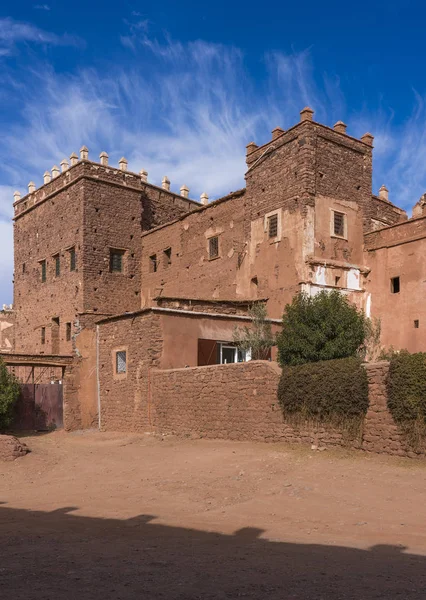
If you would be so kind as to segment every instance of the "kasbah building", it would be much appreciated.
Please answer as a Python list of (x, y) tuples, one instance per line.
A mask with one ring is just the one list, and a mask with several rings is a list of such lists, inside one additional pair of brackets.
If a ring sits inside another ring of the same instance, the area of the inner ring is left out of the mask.
[(68, 410), (68, 429), (97, 426), (102, 409), (103, 429), (144, 430), (151, 369), (172, 369), (245, 360), (232, 343), (234, 326), (250, 325), (247, 309), (254, 301), (265, 301), (274, 330), (278, 330), (285, 305), (301, 290), (312, 295), (323, 289), (338, 289), (367, 314), (381, 319), (383, 346), (412, 351), (426, 351), (426, 260), (426, 195), (414, 206), (412, 218), (390, 201), (384, 185), (376, 196), (372, 189), (373, 136), (367, 132), (360, 140), (348, 135), (342, 121), (330, 128), (314, 121), (311, 108), (302, 109), (299, 123), (287, 130), (274, 128), (271, 139), (261, 147), (249, 142), (246, 154), (246, 187), (210, 203), (204, 193), (200, 202), (192, 200), (185, 184), (177, 195), (170, 190), (170, 181), (164, 176), (161, 187), (149, 183), (147, 171), (129, 172), (124, 157), (117, 168), (108, 164), (108, 156), (104, 151), (94, 163), (86, 147), (44, 174), (44, 183), (38, 190), (31, 181), (26, 197), (14, 196), (14, 309), (3, 311), (1, 321), (2, 351), (32, 357), (73, 357), (73, 388), (78, 396), (77, 408)]

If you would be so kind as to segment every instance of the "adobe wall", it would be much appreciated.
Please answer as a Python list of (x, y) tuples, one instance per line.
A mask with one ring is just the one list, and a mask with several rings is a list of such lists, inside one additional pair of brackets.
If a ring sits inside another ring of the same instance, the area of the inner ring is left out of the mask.
[[(151, 395), (150, 384), (152, 368), (159, 367), (162, 349), (162, 335), (160, 318), (156, 313), (149, 312), (126, 318), (107, 321), (99, 325), (99, 391), (101, 400), (100, 421), (100, 430), (125, 431), (138, 431), (143, 432), (150, 430), (150, 409)], [(127, 372), (122, 375), (114, 375), (114, 365), (115, 353), (118, 349), (127, 351)]]
[[(365, 236), (365, 260), (371, 269), (366, 286), (369, 295), (371, 315), (381, 319), (382, 331), (381, 344), (386, 347), (392, 346), (396, 349), (406, 349), (412, 352), (425, 351), (426, 347), (425, 329), (426, 325), (426, 305), (424, 301), (426, 294), (426, 265), (424, 259), (426, 252), (426, 217), (420, 217), (395, 226), (370, 233)], [(395, 277), (400, 277), (400, 293), (391, 293), (391, 279)], [(417, 320), (419, 327), (414, 327)]]
[[(281, 370), (274, 362), (254, 361), (248, 363), (179, 369), (152, 371), (152, 426), (157, 433), (211, 438), (241, 440), (314, 444), (320, 447), (342, 446), (347, 443), (341, 432), (332, 428), (296, 427), (286, 423), (277, 399), (277, 389)], [(384, 362), (366, 365), (369, 384), (369, 397), (370, 405), (365, 419), (362, 442), (352, 442), (351, 447), (371, 452), (413, 457), (420, 455), (408, 446), (386, 407), (386, 379), (390, 363)]]
[[(67, 341), (65, 323), (74, 321), (75, 312), (82, 310), (83, 302), (82, 253), (84, 183), (81, 179), (73, 185), (59, 191), (20, 214), (14, 224), (14, 305), (16, 312), (16, 327), (17, 331), (15, 348), (17, 352), (52, 354), (50, 353), (72, 354), (72, 341)], [(60, 318), (59, 349), (52, 351), (52, 320), (55, 316)], [(77, 271), (70, 271), (70, 257), (67, 249), (74, 246), (76, 250), (77, 264)], [(55, 266), (53, 255), (60, 254), (61, 273), (58, 278), (55, 274)], [(46, 260), (46, 282), (41, 281), (41, 260)], [(41, 343), (41, 327), (46, 327), (45, 345)], [(54, 179), (52, 186), (58, 185)]]
[[(161, 295), (165, 296), (222, 299), (236, 299), (236, 274), (238, 267), (238, 257), (243, 249), (243, 224), (244, 206), (243, 193), (198, 210), (171, 224), (143, 235), (142, 240), (142, 306), (151, 306), (155, 297)], [(219, 257), (209, 261), (208, 246), (208, 238), (219, 235)], [(158, 272), (152, 272), (150, 261), (152, 254), (157, 256)], [(171, 248), (171, 265), (167, 264), (164, 257), (164, 250)]]
[(277, 398), (277, 388), (280, 375), (280, 370), (276, 363), (265, 361), (253, 361), (248, 363), (243, 363), (161, 371), (157, 370), (152, 371), (152, 424), (155, 431), (161, 434), (169, 434), (218, 439), (229, 439), (242, 441), (297, 442), (339, 445), (343, 442), (340, 432), (327, 432), (323, 429), (314, 432), (293, 427), (285, 423)]

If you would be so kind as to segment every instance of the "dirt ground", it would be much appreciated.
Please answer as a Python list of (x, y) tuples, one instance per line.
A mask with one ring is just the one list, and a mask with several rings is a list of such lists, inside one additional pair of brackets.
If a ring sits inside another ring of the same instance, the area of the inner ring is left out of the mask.
[(327, 600), (342, 599), (426, 599), (426, 463), (340, 451), (317, 452), (281, 445), (159, 438), (148, 436), (102, 434), (93, 432), (67, 434), (59, 432), (25, 439), (33, 452), (11, 463), (0, 463), (0, 598), (37, 599), (228, 599), (233, 598)]

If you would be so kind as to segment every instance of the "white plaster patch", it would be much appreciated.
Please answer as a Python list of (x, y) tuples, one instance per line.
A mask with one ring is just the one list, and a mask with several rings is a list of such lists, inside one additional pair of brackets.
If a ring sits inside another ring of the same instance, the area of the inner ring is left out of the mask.
[(367, 317), (367, 318), (371, 318), (371, 293), (368, 293), (367, 296), (365, 309), (365, 313)]
[(360, 288), (360, 273), (359, 269), (353, 269), (355, 268), (348, 270), (347, 277), (347, 288), (350, 289), (355, 290), (359, 290)]
[(314, 283), (320, 285), (326, 285), (326, 267), (324, 266), (317, 266), (316, 268), (315, 266), (314, 279)]

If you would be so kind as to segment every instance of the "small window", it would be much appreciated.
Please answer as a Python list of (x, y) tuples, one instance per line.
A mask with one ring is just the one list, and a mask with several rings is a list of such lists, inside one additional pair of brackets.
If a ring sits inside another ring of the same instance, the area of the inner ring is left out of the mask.
[(117, 374), (121, 374), (126, 373), (127, 365), (127, 360), (126, 351), (117, 351), (116, 354), (116, 372)]
[(22, 273), (25, 274), (26, 272), (26, 263), (23, 263), (22, 266)]
[(335, 285), (337, 288), (340, 284), (340, 281), (341, 277), (339, 276), (335, 276)]
[(396, 294), (400, 292), (400, 277), (393, 277), (395, 278), (391, 278), (391, 293)]
[(172, 252), (171, 248), (168, 248), (164, 250), (164, 267), (166, 268), (170, 266), (172, 261), (171, 258)]
[(268, 234), (269, 238), (273, 238), (277, 237), (278, 233), (278, 214), (274, 214), (269, 217), (267, 222), (268, 224)]
[(41, 344), (43, 345), (45, 344), (46, 336), (46, 329), (47, 328), (43, 327), (41, 329)]
[(58, 277), (60, 276), (60, 256), (59, 254), (54, 256), (55, 266), (55, 276)]
[(219, 240), (218, 236), (213, 237), (209, 238), (209, 259), (219, 258)]
[(70, 341), (71, 339), (71, 324), (72, 323), (68, 322), (66, 324), (66, 341)]
[(414, 328), (419, 328), (419, 320), (415, 319), (417, 320), (414, 320)]
[(158, 255), (154, 254), (150, 256), (149, 257), (149, 272), (153, 273), (157, 272), (157, 266), (158, 268), (157, 261), (157, 256)]
[(344, 237), (345, 235), (345, 214), (340, 212), (333, 211), (334, 219), (334, 234), (335, 236)]
[(41, 280), (42, 282), (46, 282), (46, 260), (44, 260), (40, 262), (41, 270)]
[(76, 269), (76, 252), (75, 247), (74, 247), (69, 250), (70, 262), (70, 271), (75, 271)]
[(110, 249), (110, 272), (120, 273), (123, 272), (123, 258), (125, 251), (120, 249)]

